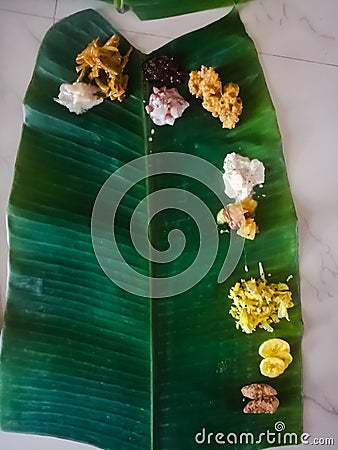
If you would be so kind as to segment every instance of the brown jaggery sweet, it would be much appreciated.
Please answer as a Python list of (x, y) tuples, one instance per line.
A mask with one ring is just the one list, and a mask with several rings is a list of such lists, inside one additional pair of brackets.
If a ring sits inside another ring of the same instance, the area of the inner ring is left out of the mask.
[(249, 413), (258, 414), (265, 413), (271, 414), (275, 413), (279, 405), (279, 401), (277, 397), (275, 396), (268, 396), (252, 400), (246, 404), (244, 408), (243, 407), (243, 412), (247, 414)]
[(251, 400), (244, 406), (243, 411), (246, 414), (264, 414), (268, 413), (272, 414), (275, 413), (279, 405), (279, 401), (277, 397), (277, 391), (271, 386), (267, 384), (263, 383), (251, 383), (253, 384), (242, 386), (241, 392), (243, 396)]
[(273, 396), (277, 396), (277, 391), (271, 386), (267, 384), (263, 383), (253, 383), (249, 385), (247, 385), (242, 387), (241, 392), (243, 396), (248, 398), (251, 399), (255, 399), (263, 397)]

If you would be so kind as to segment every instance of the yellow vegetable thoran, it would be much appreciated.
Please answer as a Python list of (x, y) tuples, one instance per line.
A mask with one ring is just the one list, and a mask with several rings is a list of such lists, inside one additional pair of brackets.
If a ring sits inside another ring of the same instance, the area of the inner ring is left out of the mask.
[(230, 314), (236, 321), (236, 328), (241, 328), (243, 332), (250, 334), (258, 328), (262, 328), (269, 332), (273, 332), (272, 324), (277, 323), (284, 318), (289, 320), (288, 313), (288, 309), (293, 307), (292, 294), (286, 283), (268, 283), (263, 273), (261, 273), (261, 278), (257, 279), (252, 278), (248, 280), (243, 279), (235, 284), (230, 290), (229, 297), (233, 302), (230, 310)]
[(123, 73), (131, 52), (132, 48), (129, 49), (126, 55), (122, 56), (118, 48), (120, 39), (118, 35), (114, 34), (105, 44), (101, 45), (98, 38), (94, 39), (81, 53), (77, 55), (76, 60), (77, 65), (76, 70), (79, 74), (77, 82), (87, 80), (91, 83), (95, 83), (99, 89), (100, 93), (103, 97), (108, 97), (112, 100), (116, 100), (120, 101), (124, 100), (128, 81), (128, 76)]

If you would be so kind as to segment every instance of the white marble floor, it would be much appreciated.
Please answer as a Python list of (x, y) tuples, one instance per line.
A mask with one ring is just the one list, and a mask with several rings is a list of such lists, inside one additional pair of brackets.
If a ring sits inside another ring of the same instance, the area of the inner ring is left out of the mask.
[[(338, 448), (338, 362), (337, 353), (338, 331), (338, 241), (335, 236), (338, 228), (338, 41), (338, 0), (253, 0), (240, 7), (241, 17), (256, 45), (276, 110), (282, 136), (290, 183), (299, 219), (301, 289), (305, 334), (303, 342), (304, 380), (304, 431), (310, 434), (309, 443), (316, 438), (334, 438), (335, 445), (320, 445), (320, 448)], [(136, 46), (148, 52), (177, 36), (212, 21), (225, 14), (226, 8), (179, 18), (147, 23), (140, 23), (131, 12), (121, 16), (114, 12), (111, 6), (97, 0), (0, 0), (0, 47), (1, 51), (0, 80), (0, 274), (0, 292), (2, 305), (5, 297), (7, 249), (5, 227), (5, 216), (22, 122), (22, 100), (31, 76), (39, 46), (44, 34), (54, 22), (76, 11), (92, 7), (111, 20), (114, 26)], [(50, 438), (14, 435), (0, 432), (0, 447), (4, 449), (46, 450), (55, 449), (82, 449), (91, 447)], [(295, 448), (309, 448), (304, 444)]]

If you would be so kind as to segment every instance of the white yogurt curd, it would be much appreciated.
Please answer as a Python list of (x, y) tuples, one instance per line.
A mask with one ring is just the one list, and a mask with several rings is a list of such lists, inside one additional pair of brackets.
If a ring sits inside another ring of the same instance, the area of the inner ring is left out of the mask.
[(237, 199), (238, 200), (242, 200), (251, 195), (255, 186), (263, 183), (265, 179), (265, 169), (263, 163), (256, 159), (250, 159), (237, 154), (233, 152), (233, 153), (227, 155), (224, 161), (224, 171), (223, 178), (225, 186), (225, 192), (228, 197)]
[(97, 97), (98, 88), (92, 85), (80, 82), (76, 82), (72, 84), (68, 84), (64, 83), (60, 85), (60, 90), (58, 98), (53, 98), (56, 102), (68, 108), (70, 112), (73, 112), (77, 114), (81, 114), (85, 112), (95, 106), (103, 102), (104, 99)]

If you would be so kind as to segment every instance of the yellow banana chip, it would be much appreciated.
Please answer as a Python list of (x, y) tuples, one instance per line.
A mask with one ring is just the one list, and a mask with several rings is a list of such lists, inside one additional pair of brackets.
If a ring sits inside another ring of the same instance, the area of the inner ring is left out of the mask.
[(283, 373), (287, 366), (285, 362), (281, 359), (277, 357), (269, 357), (263, 359), (260, 364), (260, 370), (261, 374), (265, 376), (270, 378), (274, 378), (277, 377)]
[(288, 343), (284, 340), (278, 338), (274, 338), (266, 341), (261, 344), (258, 351), (259, 355), (263, 357), (263, 360), (261, 361), (260, 368), (262, 375), (272, 378), (274, 378), (282, 374), (292, 361), (294, 359), (290, 353), (290, 347)]
[(266, 341), (261, 344), (258, 351), (259, 355), (263, 357), (263, 358), (272, 357), (278, 357), (282, 353), (290, 353), (290, 347), (288, 343), (284, 340), (278, 338), (274, 338)]
[(287, 368), (290, 365), (293, 360), (293, 359), (292, 355), (288, 352), (281, 352), (276, 356), (279, 358), (283, 360)]

